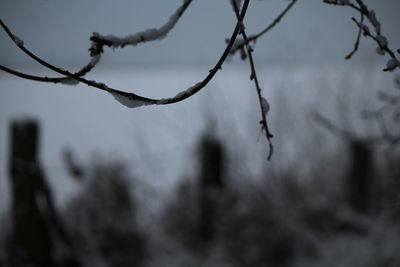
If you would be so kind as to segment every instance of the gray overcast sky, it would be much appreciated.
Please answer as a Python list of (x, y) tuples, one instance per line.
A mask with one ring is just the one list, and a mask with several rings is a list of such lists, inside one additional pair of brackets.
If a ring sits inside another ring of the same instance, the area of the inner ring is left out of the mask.
[[(38, 55), (56, 64), (78, 65), (86, 63), (88, 59), (89, 36), (95, 31), (104, 34), (112, 34), (122, 36), (152, 27), (163, 25), (183, 0), (68, 0), (1, 0), (0, 16), (19, 37), (24, 40), (25, 44)], [(329, 62), (342, 61), (345, 54), (352, 49), (357, 30), (350, 17), (359, 15), (347, 8), (330, 6), (322, 3), (322, 0), (299, 0), (281, 23), (268, 35), (258, 41), (256, 47), (256, 57), (259, 64), (270, 62), (274, 63)], [(112, 51), (108, 48), (103, 59), (103, 64), (112, 63), (127, 63), (138, 64), (149, 63), (201, 63), (212, 64), (220, 54), (224, 46), (224, 39), (230, 35), (234, 24), (234, 17), (228, 0), (195, 0), (176, 27), (163, 41)], [(400, 48), (399, 26), (400, 22), (400, 0), (366, 0), (368, 7), (375, 9), (385, 34), (394, 48)], [(266, 0), (262, 1), (251, 1), (249, 11), (246, 18), (247, 32), (252, 33), (263, 28), (287, 5), (288, 1), (280, 0)], [(30, 64), (31, 60), (22, 54), (6, 36), (2, 31), (0, 37), (0, 63), (10, 66)], [(364, 39), (359, 53), (354, 60), (382, 60), (374, 53), (374, 46), (370, 40)]]

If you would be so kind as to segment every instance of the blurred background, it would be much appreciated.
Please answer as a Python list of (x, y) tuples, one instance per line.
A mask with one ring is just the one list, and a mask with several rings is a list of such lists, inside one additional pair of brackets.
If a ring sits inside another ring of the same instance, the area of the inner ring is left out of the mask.
[[(360, 16), (349, 8), (332, 6), (314, 0), (298, 1), (277, 26), (255, 43), (254, 57), (262, 89), (272, 108), (268, 115), (275, 150), (271, 161), (267, 162), (268, 146), (259, 129), (260, 111), (248, 64), (237, 56), (230, 57), (207, 87), (194, 96), (177, 104), (129, 109), (115, 101), (110, 95), (85, 85), (70, 86), (39, 83), (0, 73), (0, 264), (11, 266), (117, 266), (399, 266), (400, 166), (398, 145), (384, 135), (399, 136), (399, 83), (395, 74), (382, 71), (388, 58), (375, 53), (376, 44), (362, 36), (359, 50), (350, 61), (343, 59), (353, 48), (358, 30), (350, 18)], [(87, 77), (118, 89), (156, 98), (170, 97), (202, 80), (219, 58), (234, 27), (235, 19), (229, 1), (202, 0), (193, 2), (175, 27), (164, 40), (113, 50), (106, 47), (100, 63)], [(117, 1), (1, 0), (0, 17), (29, 49), (52, 64), (75, 72), (89, 61), (88, 49), (92, 32), (122, 36), (163, 25), (182, 2), (154, 0)], [(2, 30), (0, 34), (0, 64), (35, 75), (55, 76), (24, 55)], [(398, 0), (365, 1), (368, 7), (375, 10), (390, 47), (400, 48)], [(251, 1), (245, 21), (247, 34), (256, 33), (270, 23), (290, 2), (280, 0)], [(20, 151), (17, 144), (29, 150), (29, 140), (35, 144), (30, 160), (39, 166), (25, 171), (15, 171), (13, 160)], [(366, 115), (383, 107), (385, 111), (377, 117)], [(17, 185), (17, 181), (35, 181)]]

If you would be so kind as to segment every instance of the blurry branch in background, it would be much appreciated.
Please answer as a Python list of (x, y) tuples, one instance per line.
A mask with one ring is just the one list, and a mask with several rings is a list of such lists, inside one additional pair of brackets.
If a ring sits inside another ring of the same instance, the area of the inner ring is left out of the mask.
[(314, 120), (321, 126), (327, 130), (334, 135), (345, 140), (347, 140), (351, 139), (356, 135), (346, 130), (342, 129), (334, 124), (333, 123), (318, 112), (314, 110), (311, 114)]
[(395, 135), (391, 134), (388, 126), (387, 125), (387, 121), (391, 121), (398, 125), (400, 118), (400, 75), (395, 76), (395, 86), (397, 90), (396, 95), (387, 93), (382, 91), (378, 92), (378, 98), (385, 104), (378, 109), (370, 111), (366, 110), (362, 112), (362, 116), (366, 119), (373, 119), (377, 121), (380, 125), (382, 136), (386, 141), (393, 145), (397, 144), (400, 140), (400, 134)]
[(78, 162), (72, 150), (73, 149), (66, 147), (68, 148), (63, 149), (62, 153), (63, 161), (68, 172), (70, 176), (78, 181), (82, 181), (85, 177), (86, 172), (84, 166)]
[[(272, 156), (273, 152), (273, 147), (271, 139), (273, 138), (273, 136), (269, 129), (266, 118), (270, 108), (268, 101), (262, 96), (261, 91), (262, 91), (257, 77), (254, 61), (252, 54), (253, 50), (249, 43), (249, 40), (245, 31), (245, 27), (243, 23), (240, 19), (240, 16), (238, 2), (240, 1), (232, 0), (231, 1), (237, 20), (242, 23), (240, 33), (242, 35), (247, 53), (251, 71), (250, 79), (254, 81), (255, 86), (260, 106), (261, 116), (261, 120), (260, 122), (262, 131), (264, 131), (267, 140), (269, 145), (269, 153), (267, 159), (270, 160)], [(297, 0), (295, 0), (291, 3), (293, 3)]]
[(312, 116), (317, 123), (334, 135), (346, 141), (352, 141), (356, 140), (359, 142), (371, 145), (388, 143), (394, 145), (400, 142), (400, 134), (396, 135), (388, 133), (386, 127), (384, 131), (381, 126), (382, 134), (380, 135), (371, 136), (363, 137), (357, 137), (356, 133), (343, 129), (336, 125), (331, 121), (316, 111), (312, 111)]
[[(383, 71), (392, 71), (400, 67), (400, 63), (395, 53), (388, 45), (389, 43), (386, 37), (382, 34), (381, 29), (381, 24), (377, 18), (374, 10), (369, 10), (362, 0), (355, 0), (355, 3), (349, 0), (323, 0), (323, 2), (331, 5), (342, 6), (346, 6), (354, 9), (359, 12), (361, 17), (359, 21), (353, 17), (351, 18), (356, 24), (359, 29), (356, 41), (353, 49), (344, 59), (350, 59), (357, 50), (360, 40), (361, 32), (365, 37), (369, 37), (376, 42), (378, 46), (376, 52), (381, 55), (389, 54), (390, 58), (387, 62), (386, 67)], [(364, 17), (368, 20), (373, 29), (371, 31), (368, 25), (364, 24)], [(400, 53), (400, 49), (397, 49), (397, 52)]]
[[(254, 44), (257, 40), (257, 39), (268, 32), (278, 24), (281, 20), (297, 1), (298, 0), (291, 0), (291, 1), (285, 9), (274, 19), (272, 23), (258, 33), (247, 36), (247, 43), (253, 42)], [(233, 55), (239, 50), (241, 54), (241, 58), (244, 60), (247, 56), (245, 52), (246, 41), (244, 37), (243, 39), (239, 39), (235, 41), (234, 45), (230, 51), (230, 54)]]

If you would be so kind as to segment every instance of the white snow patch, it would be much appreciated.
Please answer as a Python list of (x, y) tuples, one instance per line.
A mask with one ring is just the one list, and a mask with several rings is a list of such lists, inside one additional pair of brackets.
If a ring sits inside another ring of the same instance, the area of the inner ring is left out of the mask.
[(150, 103), (139, 100), (130, 99), (129, 97), (118, 94), (110, 91), (109, 93), (120, 103), (125, 106), (130, 108), (134, 108), (147, 105), (150, 105)]
[(112, 47), (116, 48), (123, 45), (136, 45), (141, 42), (145, 42), (164, 39), (168, 33), (175, 25), (184, 11), (186, 5), (192, 1), (188, 0), (184, 0), (182, 6), (169, 18), (168, 22), (159, 28), (158, 29), (154, 28), (148, 29), (144, 31), (137, 33), (133, 35), (129, 35), (125, 37), (119, 37), (111, 35), (101, 35), (97, 33), (94, 33), (95, 36), (101, 39), (106, 40), (112, 43)]
[(265, 99), (267, 98), (262, 97), (261, 100), (261, 104), (263, 113), (266, 115), (267, 115), (270, 109), (270, 106), (267, 100)]
[(375, 38), (377, 39), (379, 43), (382, 47), (387, 46), (388, 42), (386, 37), (382, 35), (379, 35)]
[(174, 99), (179, 99), (183, 97), (183, 96), (187, 94), (188, 95), (192, 95), (196, 89), (197, 90), (200, 86), (201, 88), (202, 82), (199, 82), (194, 85), (190, 87), (185, 90), (180, 92), (173, 97), (171, 98), (164, 98), (157, 101), (157, 105), (167, 104), (170, 101)]

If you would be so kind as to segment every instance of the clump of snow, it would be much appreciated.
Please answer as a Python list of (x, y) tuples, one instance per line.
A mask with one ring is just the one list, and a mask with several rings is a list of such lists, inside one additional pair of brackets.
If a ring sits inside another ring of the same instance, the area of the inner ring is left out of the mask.
[(386, 65), (386, 70), (391, 71), (395, 69), (395, 68), (400, 66), (400, 62), (396, 59), (393, 58), (389, 59)]
[(368, 17), (370, 21), (375, 28), (376, 33), (378, 33), (379, 34), (381, 29), (380, 22), (377, 20), (376, 15), (374, 10), (370, 10), (368, 13)]
[(98, 38), (112, 43), (112, 47), (115, 48), (120, 46), (131, 45), (137, 45), (138, 43), (151, 41), (158, 40), (165, 38), (169, 31), (174, 27), (188, 5), (192, 0), (184, 0), (182, 6), (171, 16), (166, 24), (157, 29), (153, 28), (145, 30), (146, 31), (139, 32), (133, 35), (129, 35), (123, 38), (111, 35), (101, 35), (98, 33), (94, 33), (93, 35)]
[(187, 95), (189, 96), (194, 94), (196, 90), (197, 90), (202, 86), (202, 82), (199, 82), (194, 85), (190, 87), (185, 90), (180, 92), (174, 96), (175, 97), (169, 98), (161, 99), (157, 101), (157, 105), (161, 105), (166, 104), (172, 100), (182, 99), (185, 95)]
[(270, 109), (270, 106), (267, 100), (263, 97), (261, 99), (262, 112), (266, 115), (267, 115)]
[(375, 38), (377, 39), (379, 43), (382, 47), (387, 46), (388, 42), (386, 37), (382, 35), (379, 35)]
[(109, 91), (110, 94), (120, 103), (125, 106), (130, 108), (134, 108), (147, 105), (150, 105), (150, 103), (146, 102), (140, 100), (132, 99), (128, 96), (125, 96), (112, 91)]
[(13, 39), (14, 43), (18, 46), (23, 46), (24, 44), (23, 40), (18, 37), (19, 36), (13, 35)]

